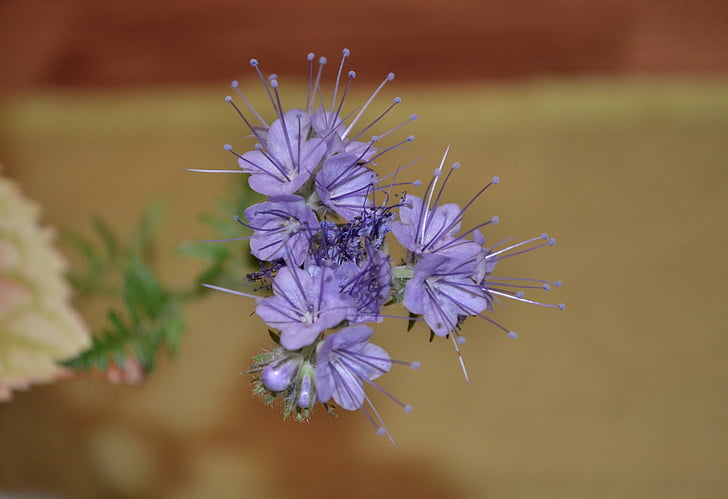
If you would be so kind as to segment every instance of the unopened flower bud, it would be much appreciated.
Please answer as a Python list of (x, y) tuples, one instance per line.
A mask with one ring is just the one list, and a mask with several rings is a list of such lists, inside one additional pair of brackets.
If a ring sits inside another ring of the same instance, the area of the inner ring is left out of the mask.
[(315, 371), (310, 363), (306, 363), (300, 370), (300, 385), (298, 393), (297, 403), (298, 407), (306, 409), (311, 407), (315, 401), (314, 392), (314, 379)]
[(261, 379), (265, 387), (274, 392), (280, 392), (286, 390), (291, 384), (297, 373), (302, 363), (302, 359), (300, 355), (296, 355), (287, 357), (267, 365), (262, 371)]

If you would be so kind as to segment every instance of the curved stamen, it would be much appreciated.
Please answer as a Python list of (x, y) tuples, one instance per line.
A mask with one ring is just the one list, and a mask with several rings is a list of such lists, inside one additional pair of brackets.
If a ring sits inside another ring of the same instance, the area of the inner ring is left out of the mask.
[[(423, 247), (423, 251), (429, 248), (435, 242), (446, 234), (462, 220), (464, 212), (491, 186), (499, 183), (498, 177), (494, 177), (491, 182), (487, 184), (476, 193), (465, 206), (461, 209), (456, 217), (454, 217), (452, 222), (444, 227)], [(451, 174), (456, 168), (454, 164), (453, 167), (444, 181), (437, 198), (435, 204), (439, 201), (441, 191)], [(483, 223), (469, 230), (464, 236), (483, 226), (490, 224), (492, 220), (484, 223)], [(457, 162), (456, 165), (460, 166)]]
[(255, 70), (266, 92), (271, 103), (276, 111), (279, 111), (276, 105), (276, 101), (274, 100), (270, 90), (269, 85), (259, 68), (259, 62), (255, 59), (251, 59), (249, 62), (250, 64)]
[(313, 60), (315, 57), (315, 53), (311, 52), (307, 54), (307, 59), (309, 63), (309, 72), (307, 94), (305, 110), (310, 113), (311, 109), (312, 104), (311, 99), (312, 95), (313, 75)]
[(453, 345), (454, 349), (458, 357), (458, 360), (465, 379), (466, 383), (469, 383), (469, 376), (464, 362), (464, 358), (460, 350), (457, 339), (455, 334), (450, 335)]
[(239, 116), (250, 130), (253, 135), (260, 142), (264, 142), (264, 140), (260, 134), (258, 129), (251, 124), (234, 101), (231, 96), (226, 96), (225, 101), (231, 105)]
[(407, 125), (407, 124), (418, 119), (418, 114), (412, 114), (407, 120), (395, 126), (382, 134), (377, 136), (377, 140), (384, 138)]
[(246, 106), (261, 123), (265, 128), (269, 128), (268, 124), (257, 111), (250, 103), (239, 88), (239, 83), (236, 79), (231, 82), (231, 87), (235, 90), (238, 95), (245, 104)]
[[(340, 101), (335, 113), (338, 116), (340, 116), (342, 107), (350, 89), (351, 85), (353, 81), (356, 77), (356, 71), (349, 71), (347, 75), (348, 79)], [(341, 121), (345, 121), (348, 117), (347, 118)]]
[[(549, 235), (545, 233), (540, 236), (532, 238), (528, 240), (522, 241), (513, 245), (495, 252), (486, 255), (486, 259), (491, 259), (497, 255), (499, 261), (505, 258), (511, 257), (538, 249), (547, 246), (554, 246), (557, 241), (553, 238), (549, 239)], [(539, 239), (548, 241), (538, 245), (512, 253), (507, 254), (502, 256), (498, 256), (503, 253), (522, 246), (539, 240)]]
[(357, 115), (354, 119), (349, 125), (345, 131), (342, 135), (342, 140), (345, 140), (351, 130), (356, 124), (364, 112), (374, 99), (379, 92), (380, 92), (387, 82), (392, 81), (395, 77), (394, 73), (389, 73), (387, 76), (372, 94), (362, 107)]
[[(398, 148), (404, 145), (404, 144), (413, 142), (415, 139), (415, 135), (410, 135), (405, 139), (396, 144), (387, 147), (378, 151), (373, 157), (369, 159), (368, 163), (373, 163), (376, 159), (390, 151)], [(376, 137), (371, 140), (374, 142), (378, 139)]]
[(192, 172), (213, 173), (247, 173), (244, 171), (239, 169), (237, 170), (225, 170), (227, 169), (218, 170), (196, 169), (189, 168), (185, 170), (188, 171)]
[[(393, 99), (393, 103), (388, 106), (378, 117), (373, 120), (365, 127), (361, 130), (354, 136), (347, 141), (347, 144), (349, 144), (356, 140), (365, 133), (373, 126), (381, 120), (396, 106), (401, 103), (401, 98), (397, 97)], [(381, 138), (389, 134), (391, 131), (377, 137)]]
[(448, 145), (439, 165), (435, 171), (431, 182), (428, 186), (427, 197), (427, 201), (425, 204), (423, 198), (423, 205), (422, 209), (424, 214), (422, 218), (420, 243), (425, 243), (425, 236), (428, 223), (427, 215), (434, 211), (435, 207), (431, 207), (432, 197), (443, 167), (450, 149), (450, 145)]
[(322, 73), (324, 67), (327, 63), (327, 58), (323, 56), (319, 58), (319, 65), (317, 74), (313, 89), (312, 103), (312, 107), (309, 111), (309, 114), (313, 113), (314, 102), (318, 96), (321, 107), (324, 108), (323, 100), (323, 96), (321, 92), (320, 83)]
[(346, 58), (351, 54), (348, 48), (344, 48), (342, 52), (342, 56), (340, 64), (338, 71), (334, 88), (332, 96), (331, 107), (330, 109), (333, 111), (335, 104), (338, 90), (342, 73)]
[(207, 288), (224, 292), (236, 295), (254, 299), (257, 301), (261, 299), (260, 297), (239, 291), (233, 290), (226, 288), (221, 287), (214, 285), (204, 283), (201, 285)]
[(487, 292), (504, 297), (512, 299), (516, 301), (552, 308), (556, 308), (560, 310), (564, 310), (566, 306), (562, 303), (556, 304), (551, 304), (539, 302), (527, 299), (516, 295), (490, 288), (488, 288)]

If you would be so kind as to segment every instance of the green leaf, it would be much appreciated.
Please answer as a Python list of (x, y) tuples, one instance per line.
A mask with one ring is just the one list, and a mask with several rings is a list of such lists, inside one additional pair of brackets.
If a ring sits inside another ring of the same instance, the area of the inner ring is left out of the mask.
[(140, 313), (147, 318), (154, 319), (159, 316), (168, 299), (168, 294), (161, 286), (154, 275), (146, 265), (135, 258), (131, 258), (125, 273), (123, 293), (123, 300), (130, 315), (134, 318), (140, 317)]
[(131, 344), (134, 355), (142, 366), (146, 372), (152, 372), (155, 367), (155, 354), (157, 350), (158, 336), (157, 334), (149, 334), (151, 331), (145, 331), (144, 334), (139, 334), (135, 335)]
[(61, 362), (61, 364), (74, 369), (86, 370), (96, 367), (104, 371), (108, 366), (110, 359), (116, 359), (119, 354), (123, 353), (130, 340), (132, 333), (123, 322), (118, 312), (113, 310), (108, 311), (109, 326), (93, 337), (91, 346), (76, 357)]
[(206, 259), (217, 260), (223, 259), (229, 256), (230, 250), (228, 246), (214, 242), (187, 242), (178, 246), (175, 251), (178, 254), (186, 256)]
[(175, 250), (177, 254), (205, 259), (207, 263), (195, 278), (195, 285), (186, 290), (167, 287), (155, 275), (152, 263), (155, 240), (163, 215), (162, 205), (158, 203), (146, 209), (130, 238), (119, 238), (110, 226), (97, 216), (91, 222), (97, 243), (69, 232), (65, 238), (84, 260), (84, 267), (69, 274), (69, 279), (77, 289), (90, 293), (110, 293), (121, 298), (122, 307), (114, 307), (108, 311), (108, 324), (94, 337), (90, 348), (64, 364), (75, 369), (106, 368), (113, 362), (122, 369), (131, 354), (148, 374), (154, 369), (159, 355), (164, 349), (173, 354), (178, 348), (186, 326), (181, 310), (184, 301), (210, 291), (200, 283), (212, 283), (229, 287), (240, 284), (240, 277), (251, 266), (248, 239), (238, 239), (250, 234), (249, 230), (234, 221), (231, 214), (243, 212), (246, 207), (253, 203), (254, 193), (242, 182), (231, 197), (232, 203), (219, 205), (225, 215), (217, 216), (206, 215), (203, 219), (225, 238), (239, 240), (205, 243), (185, 243)]

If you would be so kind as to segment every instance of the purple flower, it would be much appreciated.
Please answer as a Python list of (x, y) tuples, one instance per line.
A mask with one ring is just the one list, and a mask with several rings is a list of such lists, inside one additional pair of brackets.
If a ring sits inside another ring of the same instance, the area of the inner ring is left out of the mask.
[(250, 241), (251, 253), (259, 259), (266, 261), (272, 261), (280, 258), (291, 259), (291, 264), (301, 265), (304, 261), (309, 249), (309, 240), (318, 229), (319, 223), (317, 218), (300, 196), (289, 195), (287, 196), (272, 196), (268, 201), (250, 206), (245, 211), (245, 218), (249, 221), (246, 225), (254, 231)]
[[(359, 325), (345, 328), (328, 336), (318, 345), (316, 355), (315, 382), (318, 400), (326, 405), (332, 397), (334, 402), (346, 410), (361, 409), (367, 418), (377, 429), (380, 435), (385, 434), (393, 441), (381, 417), (364, 390), (365, 383), (374, 387), (400, 406), (407, 412), (412, 412), (412, 407), (403, 403), (380, 387), (373, 380), (388, 372), (393, 363), (409, 365), (413, 369), (419, 369), (419, 362), (411, 362), (393, 361), (384, 349), (368, 342), (374, 330), (367, 326)], [(365, 401), (369, 407), (363, 406)]]
[[(349, 49), (344, 49), (330, 100), (324, 98), (321, 83), (321, 76), (328, 61), (325, 57), (318, 58), (318, 71), (314, 72), (314, 53), (308, 53), (309, 71), (308, 95), (303, 109), (284, 110), (279, 93), (279, 83), (276, 75), (264, 76), (256, 59), (251, 59), (250, 63), (256, 72), (266, 92), (278, 118), (270, 125), (255, 109), (240, 90), (238, 81), (232, 81), (232, 87), (245, 105), (239, 107), (231, 96), (226, 97), (252, 134), (259, 142), (255, 150), (240, 155), (228, 144), (224, 148), (237, 156), (240, 168), (251, 175), (248, 182), (253, 190), (266, 195), (294, 194), (300, 190), (314, 171), (327, 159), (340, 154), (352, 154), (360, 165), (365, 165), (390, 150), (412, 140), (411, 136), (404, 142), (378, 150), (373, 143), (395, 132), (418, 117), (412, 114), (406, 121), (367, 141), (358, 140), (402, 101), (399, 97), (374, 119), (355, 134), (354, 129), (385, 85), (394, 79), (394, 73), (389, 73), (372, 93), (365, 103), (347, 114), (342, 115), (342, 109), (351, 84), (357, 75), (353, 70), (344, 74), (344, 64), (350, 53)], [(256, 124), (249, 118), (248, 110), (260, 124)], [(225, 170), (193, 170), (198, 171), (229, 171)]]
[(456, 255), (428, 254), (421, 257), (414, 266), (414, 276), (406, 283), (404, 301), (405, 306), (411, 313), (424, 315), (425, 322), (437, 336), (446, 336), (455, 330), (462, 318), (471, 315), (478, 315), (489, 306), (490, 302), (484, 291), (472, 278), (481, 252), (481, 247), (472, 241), (467, 244), (460, 245)]
[(322, 107), (316, 112), (311, 115), (311, 124), (316, 136), (322, 138), (328, 145), (327, 156), (330, 157), (342, 153), (348, 153), (356, 156), (362, 165), (370, 161), (379, 150), (373, 145), (373, 141), (367, 142), (363, 142), (352, 140), (346, 140), (344, 136), (346, 129), (343, 119), (337, 114), (332, 111), (324, 111)]
[(411, 253), (415, 260), (422, 255), (430, 253), (449, 254), (457, 254), (461, 245), (468, 246), (471, 241), (465, 238), (479, 228), (492, 223), (497, 223), (497, 217), (476, 226), (465, 233), (458, 236), (461, 226), (463, 214), (472, 203), (491, 186), (500, 182), (497, 177), (480, 190), (462, 209), (455, 203), (439, 204), (445, 186), (451, 174), (460, 167), (460, 163), (454, 163), (436, 193), (435, 187), (442, 173), (442, 167), (448, 152), (447, 149), (440, 165), (435, 171), (433, 177), (426, 190), (427, 203), (417, 196), (407, 196), (399, 211), (399, 220), (392, 224), (392, 231), (400, 243)]
[(250, 174), (249, 183), (251, 188), (261, 194), (270, 195), (291, 194), (297, 191), (310, 178), (312, 171), (316, 168), (326, 152), (326, 146), (321, 139), (309, 138), (310, 122), (308, 114), (300, 109), (292, 109), (271, 125), (266, 136), (265, 143), (255, 150), (246, 153), (239, 157), (238, 162), (241, 169)]
[(346, 148), (344, 142), (341, 137), (345, 130), (345, 126), (342, 118), (335, 111), (327, 111), (320, 107), (318, 111), (312, 113), (310, 122), (316, 136), (323, 139), (327, 143), (328, 147), (327, 156), (346, 152)]
[(399, 220), (392, 223), (392, 231), (397, 239), (405, 248), (419, 256), (426, 253), (432, 253), (444, 247), (454, 239), (461, 226), (461, 209), (456, 203), (450, 203), (438, 206), (433, 209), (426, 208), (421, 198), (413, 195), (408, 195), (399, 210)]
[(346, 328), (336, 333), (330, 334), (318, 347), (316, 361), (316, 372), (315, 379), (318, 399), (325, 403), (332, 398), (341, 407), (347, 410), (355, 410), (361, 407), (366, 397), (363, 388), (363, 383), (376, 379), (390, 370), (392, 362), (386, 351), (378, 346), (368, 342), (374, 330), (367, 326), (360, 325)]
[(339, 324), (347, 317), (354, 306), (351, 298), (340, 293), (338, 282), (332, 269), (310, 265), (305, 269), (289, 266), (279, 269), (273, 281), (273, 296), (260, 301), (256, 308), (256, 313), (268, 326), (281, 330), (281, 345), (292, 352), (312, 344), (320, 333)]
[(361, 214), (364, 209), (371, 206), (372, 202), (369, 196), (377, 180), (376, 174), (370, 169), (359, 164), (359, 159), (356, 155), (344, 153), (328, 158), (316, 176), (316, 190), (323, 204), (334, 211), (348, 221)]

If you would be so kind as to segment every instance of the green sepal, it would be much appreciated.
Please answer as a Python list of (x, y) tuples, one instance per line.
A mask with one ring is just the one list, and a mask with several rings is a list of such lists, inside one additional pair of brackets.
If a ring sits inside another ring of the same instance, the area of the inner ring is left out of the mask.
[(329, 415), (335, 418), (339, 417), (338, 416), (338, 415), (335, 411), (337, 407), (332, 403), (328, 402), (327, 402), (322, 403), (322, 404)]
[(268, 331), (269, 335), (274, 342), (278, 345), (280, 345), (280, 334), (270, 329), (268, 329)]
[(409, 318), (407, 328), (408, 333), (413, 328), (417, 321), (416, 320), (419, 314), (415, 314), (412, 312), (409, 313)]

